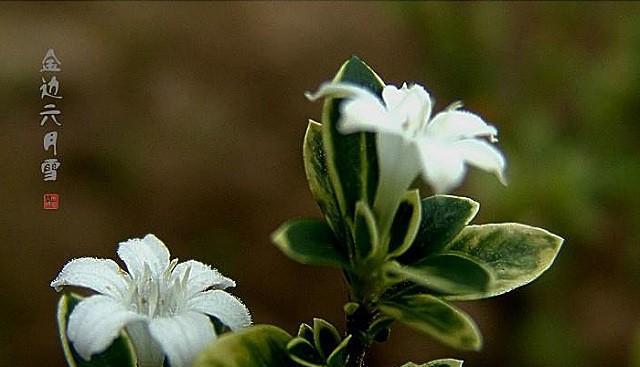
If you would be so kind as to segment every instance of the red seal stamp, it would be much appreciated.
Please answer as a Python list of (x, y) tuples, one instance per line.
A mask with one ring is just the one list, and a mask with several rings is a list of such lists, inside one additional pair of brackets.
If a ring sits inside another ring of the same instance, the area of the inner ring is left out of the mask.
[(43, 201), (43, 209), (48, 210), (58, 210), (59, 208), (59, 194), (55, 193), (46, 193), (48, 194), (44, 194)]

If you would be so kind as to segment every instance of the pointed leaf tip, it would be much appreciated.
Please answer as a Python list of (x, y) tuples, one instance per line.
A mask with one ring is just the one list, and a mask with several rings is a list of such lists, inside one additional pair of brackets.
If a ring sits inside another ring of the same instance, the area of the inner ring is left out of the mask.
[(564, 239), (543, 229), (516, 223), (503, 223), (499, 224), (473, 225), (466, 227), (456, 238), (443, 249), (444, 252), (452, 252), (459, 253), (483, 265), (492, 275), (493, 280), (485, 292), (479, 292), (463, 295), (448, 296), (449, 299), (470, 300), (490, 297), (502, 294), (527, 284), (537, 278), (551, 266), (560, 250)]

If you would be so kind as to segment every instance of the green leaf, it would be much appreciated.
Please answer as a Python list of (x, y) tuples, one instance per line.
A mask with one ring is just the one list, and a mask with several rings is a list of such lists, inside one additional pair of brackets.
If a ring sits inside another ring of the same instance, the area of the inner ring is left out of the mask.
[(378, 306), (379, 310), (405, 324), (430, 335), (443, 343), (452, 347), (464, 350), (479, 350), (482, 344), (481, 337), (476, 325), (470, 317), (462, 311), (435, 297), (430, 295), (421, 294), (401, 297), (397, 298), (392, 301), (386, 301)]
[(391, 258), (399, 256), (406, 252), (413, 242), (418, 232), (421, 222), (421, 204), (418, 190), (413, 190), (408, 192), (403, 200), (400, 204), (396, 213), (391, 229), (388, 258)]
[[(370, 133), (357, 133), (345, 135), (336, 130), (340, 117), (340, 107), (343, 99), (327, 98), (324, 103), (322, 117), (322, 134), (327, 160), (327, 166), (340, 208), (345, 218), (354, 218), (355, 204), (362, 199), (372, 206), (378, 181), (378, 168), (375, 135)], [(334, 78), (334, 82), (347, 82), (367, 89), (380, 97), (384, 85), (383, 81), (377, 76), (373, 70), (358, 58), (354, 56), (343, 64)]]
[(493, 280), (489, 288), (484, 292), (446, 297), (450, 299), (469, 300), (491, 297), (502, 294), (524, 285), (534, 280), (550, 267), (559, 251), (563, 242), (562, 238), (543, 229), (515, 223), (473, 225), (467, 227), (449, 244), (445, 247), (444, 251), (458, 253), (482, 264), (492, 273)]
[(347, 348), (350, 341), (353, 335), (348, 335), (333, 351), (327, 358), (327, 367), (342, 367), (345, 365), (348, 354)]
[(237, 332), (225, 334), (209, 345), (200, 353), (192, 367), (295, 367), (294, 362), (290, 359), (286, 349), (287, 344), (292, 338), (288, 333), (277, 327), (269, 325), (255, 325)]
[(308, 324), (304, 323), (302, 323), (299, 328), (297, 336), (305, 339), (311, 343), (313, 344), (314, 341), (313, 330)]
[(69, 293), (64, 293), (60, 298), (57, 308), (57, 318), (59, 335), (64, 352), (65, 358), (69, 367), (124, 367), (128, 366), (135, 367), (137, 358), (132, 344), (126, 333), (122, 331), (119, 337), (115, 339), (111, 346), (101, 353), (96, 354), (91, 357), (90, 361), (85, 361), (76, 351), (73, 346), (68, 340), (66, 333), (68, 318), (75, 307), (83, 298), (75, 294)]
[(290, 258), (303, 264), (342, 267), (346, 266), (348, 262), (342, 253), (338, 250), (333, 232), (325, 222), (317, 219), (298, 219), (289, 221), (280, 226), (272, 235), (272, 241), (278, 248)]
[(347, 302), (343, 307), (343, 309), (346, 315), (348, 316), (352, 315), (357, 311), (360, 306), (358, 303), (354, 302)]
[(432, 253), (439, 251), (453, 239), (473, 218), (477, 214), (479, 207), (478, 203), (468, 198), (445, 195), (437, 195), (423, 199), (421, 205), (422, 209), (421, 222), (416, 236), (412, 245), (398, 260), (405, 264), (409, 264), (420, 261)]
[(289, 357), (298, 364), (307, 367), (320, 367), (324, 365), (324, 361), (312, 344), (304, 338), (298, 337), (294, 337), (286, 346)]
[(451, 295), (452, 294), (458, 295), (475, 294), (479, 292), (486, 292), (491, 282), (491, 274), (485, 266), (463, 255), (455, 253), (444, 253), (428, 257), (419, 263), (409, 266), (401, 266), (396, 263), (388, 263), (387, 270), (393, 274), (400, 276), (421, 286), (439, 293)]
[(354, 237), (356, 258), (360, 259), (364, 259), (375, 253), (375, 252), (379, 245), (378, 231), (374, 215), (372, 211), (366, 203), (367, 202), (360, 201), (356, 205), (354, 232)]
[(334, 326), (326, 321), (315, 317), (313, 324), (315, 347), (320, 353), (322, 357), (326, 359), (340, 343), (341, 339), (340, 335)]
[(382, 316), (373, 321), (367, 330), (367, 334), (371, 337), (378, 342), (383, 342), (387, 340), (390, 333), (390, 328), (391, 324), (396, 320), (392, 318)]
[(400, 367), (460, 367), (463, 365), (463, 361), (454, 359), (440, 359), (418, 365), (412, 362), (407, 363)]
[(344, 242), (346, 239), (347, 233), (342, 220), (340, 209), (328, 171), (322, 136), (322, 125), (314, 121), (310, 120), (305, 134), (303, 146), (303, 158), (305, 171), (310, 190), (324, 215), (329, 225), (340, 239)]

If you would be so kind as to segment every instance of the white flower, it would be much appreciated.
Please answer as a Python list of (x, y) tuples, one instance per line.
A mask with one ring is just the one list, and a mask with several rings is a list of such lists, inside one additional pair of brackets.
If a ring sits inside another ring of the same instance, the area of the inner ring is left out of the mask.
[(124, 327), (128, 333), (136, 350), (139, 367), (161, 366), (166, 354), (172, 367), (189, 366), (199, 351), (217, 337), (208, 315), (216, 318), (233, 330), (248, 326), (251, 322), (250, 315), (246, 307), (236, 298), (222, 289), (235, 286), (234, 281), (221, 275), (218, 271), (203, 263), (192, 260), (180, 263), (175, 259), (171, 260), (167, 247), (154, 235), (150, 234), (141, 239), (133, 239), (120, 243), (117, 253), (126, 265), (128, 273), (120, 269), (117, 263), (110, 259), (80, 258), (68, 262), (51, 285), (59, 292), (63, 286), (76, 286), (90, 289), (98, 293), (82, 300), (74, 309), (69, 318), (67, 334), (80, 356), (86, 360), (108, 348)]
[(415, 84), (410, 87), (405, 84), (399, 89), (392, 85), (385, 86), (382, 92), (382, 100), (367, 90), (351, 84), (334, 82), (323, 84), (315, 94), (306, 93), (310, 101), (321, 97), (342, 98), (347, 99), (341, 106), (341, 118), (337, 126), (341, 133), (368, 132), (377, 134), (376, 140), (380, 174), (379, 186), (374, 205), (374, 209), (380, 217), (382, 231), (390, 226), (400, 198), (419, 174), (430, 184), (436, 193), (444, 193), (459, 185), (464, 178), (467, 164), (495, 173), (503, 184), (505, 163), (503, 155), (483, 138), (496, 142), (497, 128), (487, 124), (477, 115), (459, 109), (460, 104), (455, 105), (431, 118), (432, 102), (429, 95), (422, 86)]

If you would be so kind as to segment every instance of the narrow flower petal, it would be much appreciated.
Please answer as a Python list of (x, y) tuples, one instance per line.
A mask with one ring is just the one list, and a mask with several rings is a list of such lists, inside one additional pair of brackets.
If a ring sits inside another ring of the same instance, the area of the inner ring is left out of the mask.
[[(173, 271), (172, 276), (174, 280), (183, 281), (186, 283), (188, 297), (202, 291), (210, 288), (219, 289), (225, 289), (229, 287), (235, 287), (235, 282), (231, 279), (224, 276), (215, 269), (206, 264), (194, 260), (190, 260), (178, 264)], [(188, 278), (185, 280), (184, 278), (188, 271)]]
[(456, 142), (453, 146), (464, 160), (468, 163), (486, 171), (496, 174), (500, 181), (502, 183), (506, 185), (506, 181), (504, 177), (504, 171), (506, 164), (504, 157), (499, 150), (487, 142), (475, 139), (469, 139)]
[(381, 100), (367, 89), (348, 83), (332, 83), (324, 83), (315, 94), (307, 93), (305, 94), (308, 99), (314, 101), (321, 97), (334, 98), (343, 98), (347, 99), (343, 104), (341, 108), (341, 118), (338, 125), (339, 131), (344, 134), (349, 134), (357, 132), (385, 132), (397, 134), (402, 132), (400, 124), (393, 122)]
[(458, 110), (452, 110), (439, 113), (427, 124), (426, 134), (432, 137), (443, 139), (455, 140), (474, 137), (485, 136), (493, 139), (497, 134), (497, 129), (493, 126), (487, 124), (478, 116), (470, 112)]
[(49, 285), (59, 291), (64, 286), (74, 286), (86, 288), (114, 297), (123, 297), (127, 292), (127, 274), (119, 268), (118, 264), (112, 260), (108, 259), (101, 259), (84, 257), (72, 260), (66, 264), (53, 282)]
[(215, 317), (233, 330), (251, 325), (251, 318), (248, 310), (244, 304), (238, 299), (225, 291), (219, 290), (212, 290), (199, 294), (188, 301), (188, 308), (194, 311), (202, 312)]
[(153, 275), (157, 276), (166, 270), (169, 264), (169, 251), (162, 241), (152, 234), (148, 234), (142, 239), (133, 239), (120, 243), (119, 247), (117, 251), (118, 255), (125, 263), (129, 272), (135, 279), (139, 279), (144, 272), (145, 265), (147, 263)]
[(190, 366), (194, 359), (204, 346), (214, 340), (216, 336), (211, 322), (207, 316), (201, 313), (193, 312), (186, 312), (171, 317), (154, 319), (149, 323), (149, 330), (151, 335), (162, 347), (167, 356), (172, 367), (186, 367)]
[(424, 180), (430, 184), (436, 194), (446, 193), (460, 184), (462, 181), (466, 172), (463, 159), (458, 153), (456, 149), (452, 149), (450, 145), (433, 139), (423, 139), (420, 144), (420, 156), (423, 168), (422, 173)]
[(85, 360), (89, 360), (91, 355), (102, 352), (107, 349), (118, 335), (125, 325), (133, 321), (140, 320), (144, 320), (144, 317), (134, 312), (127, 309), (123, 304), (116, 302), (113, 298), (103, 295), (94, 295), (83, 300), (74, 308), (69, 318), (67, 333), (69, 339), (80, 356)]
[(305, 95), (310, 101), (315, 101), (320, 98), (326, 97), (335, 98), (368, 98), (372, 97), (376, 99), (378, 98), (367, 90), (354, 84), (335, 82), (323, 83), (315, 93), (306, 92)]

